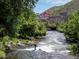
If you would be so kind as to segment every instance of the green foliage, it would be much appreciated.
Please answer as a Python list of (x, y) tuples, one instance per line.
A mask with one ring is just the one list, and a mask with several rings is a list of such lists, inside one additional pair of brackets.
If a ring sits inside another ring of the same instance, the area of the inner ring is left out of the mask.
[(1, 8), (0, 6), (0, 12), (1, 16), (0, 17), (1, 17), (0, 24), (2, 26), (0, 32), (0, 33), (2, 36), (2, 37), (6, 35), (10, 36), (11, 37), (16, 37), (20, 35), (21, 36), (23, 37), (30, 36), (28, 37), (33, 36), (38, 36), (38, 32), (40, 36), (45, 33), (44, 27), (45, 28), (43, 25), (42, 23), (41, 25), (41, 22), (37, 20), (35, 15), (32, 10), (35, 5), (35, 3), (39, 0), (30, 0), (32, 1), (24, 0), (15, 0), (17, 1), (13, 0), (1, 0), (0, 3)]
[(4, 51), (0, 50), (0, 58), (3, 58), (1, 59), (5, 58), (6, 54)]
[(2, 0), (1, 2), (0, 0), (1, 8), (0, 6), (1, 11), (0, 9), (0, 14), (3, 14), (1, 15), (0, 26), (1, 24), (0, 29), (0, 35), (2, 35), (2, 37), (6, 36), (7, 35), (11, 37), (19, 37), (17, 36), (25, 37), (36, 36), (40, 36), (44, 35), (46, 31), (45, 32), (45, 27), (44, 26), (41, 22), (37, 20), (35, 13), (34, 14), (32, 10), (35, 5), (35, 3), (39, 0), (30, 0), (32, 1), (24, 0), (15, 0), (17, 1), (13, 0)]
[(66, 23), (61, 23), (57, 26), (57, 30), (61, 32), (64, 32), (65, 27)]
[[(5, 30), (4, 31), (5, 31), (5, 33), (4, 33), (1, 31), (1, 33), (3, 35), (2, 38), (4, 35), (9, 35), (10, 36), (16, 37), (18, 33), (18, 31), (19, 31), (20, 27), (19, 24), (22, 23), (23, 20), (21, 21), (19, 20), (18, 16), (20, 16), (23, 13), (25, 12), (26, 15), (25, 16), (27, 16), (26, 18), (28, 19), (31, 13), (30, 11), (32, 11), (33, 8), (38, 0), (32, 0), (30, 1), (30, 0), (28, 1), (28, 0), (2, 0), (0, 1), (0, 25), (3, 26), (1, 28), (4, 28)], [(28, 15), (28, 16), (27, 15)], [(7, 32), (7, 33), (6, 32)]]
[[(11, 12), (12, 15), (17, 15), (22, 13), (20, 12), (27, 11), (29, 12), (34, 6), (35, 8), (35, 3), (39, 0), (28, 0), (30, 1), (26, 0), (2, 0), (0, 1), (1, 3), (1, 7), (6, 6), (4, 8), (8, 9), (8, 12)], [(5, 10), (4, 9), (4, 11), (5, 11)]]
[(43, 25), (44, 23), (47, 29), (52, 29), (52, 30), (57, 28), (58, 24), (51, 21), (49, 21), (41, 19), (41, 20), (43, 23)]
[(5, 36), (9, 36), (10, 37), (9, 40), (13, 39), (11, 38), (16, 38), (20, 37), (22, 39), (26, 39), (28, 37), (32, 37), (45, 35), (46, 33), (46, 31), (44, 25), (38, 20), (37, 19), (35, 14), (32, 9), (34, 8), (36, 3), (38, 0), (28, 0), (30, 1), (26, 0), (1, 0), (0, 3), (0, 19), (1, 17), (0, 22), (0, 37), (2, 38), (1, 41), (6, 41), (5, 38)]
[(56, 28), (57, 26), (57, 24), (55, 23), (50, 23), (50, 21), (47, 25), (47, 28)]
[(71, 51), (71, 54), (76, 56), (76, 54), (79, 54), (79, 45), (77, 44), (73, 44), (69, 46), (69, 50)]
[[(43, 23), (40, 23), (42, 22), (37, 19), (35, 14), (33, 13), (31, 13), (31, 15), (28, 20), (25, 21), (27, 22), (22, 25), (24, 26), (21, 26), (21, 28), (19, 32), (20, 36), (18, 37), (25, 39), (29, 37), (31, 37), (42, 36), (46, 34), (46, 29)], [(22, 17), (22, 19), (23, 19), (23, 18)]]
[(78, 35), (79, 37), (79, 27), (78, 29), (79, 25), (79, 12), (74, 12), (76, 13), (72, 13), (69, 17), (68, 21), (62, 25), (60, 27), (65, 34), (66, 37), (69, 42), (74, 43), (78, 43), (79, 39)]
[(70, 49), (73, 54), (79, 54), (79, 11), (72, 13), (69, 17), (67, 22), (59, 27), (61, 28), (59, 29), (63, 29), (60, 31), (64, 32), (66, 38), (68, 43), (72, 44), (71, 45)]
[(44, 24), (39, 21), (39, 22), (36, 27), (35, 36), (45, 36), (46, 34), (46, 28)]

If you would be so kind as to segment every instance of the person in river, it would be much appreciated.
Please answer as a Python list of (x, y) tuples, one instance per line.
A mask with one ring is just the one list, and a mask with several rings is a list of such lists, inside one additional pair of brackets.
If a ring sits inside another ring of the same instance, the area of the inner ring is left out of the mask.
[(35, 43), (34, 46), (34, 50), (36, 50), (37, 45)]

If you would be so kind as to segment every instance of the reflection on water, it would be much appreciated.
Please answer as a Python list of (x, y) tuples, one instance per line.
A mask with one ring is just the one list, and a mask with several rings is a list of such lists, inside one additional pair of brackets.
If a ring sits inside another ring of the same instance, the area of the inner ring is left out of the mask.
[(22, 49), (18, 49), (18, 50), (9, 54), (9, 58), (6, 59), (75, 59), (73, 57), (69, 55), (69, 53), (70, 51), (66, 49), (67, 47), (67, 45), (65, 39), (64, 34), (56, 31), (48, 31), (46, 36), (44, 37), (42, 41), (37, 44), (37, 47), (35, 51), (33, 47), (31, 48)]

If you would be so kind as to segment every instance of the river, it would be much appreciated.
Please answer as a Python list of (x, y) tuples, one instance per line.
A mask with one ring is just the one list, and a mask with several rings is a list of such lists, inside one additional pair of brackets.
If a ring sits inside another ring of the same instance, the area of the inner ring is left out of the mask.
[(71, 51), (67, 50), (68, 43), (67, 45), (66, 40), (64, 34), (57, 31), (48, 31), (46, 37), (45, 35), (42, 39), (42, 41), (40, 41), (37, 45), (36, 51), (35, 49), (34, 51), (34, 47), (23, 49), (19, 49), (11, 54), (8, 55), (10, 56), (11, 55), (10, 59), (12, 59), (11, 57), (13, 56), (13, 59), (71, 59), (75, 59), (73, 56), (69, 55), (69, 52)]

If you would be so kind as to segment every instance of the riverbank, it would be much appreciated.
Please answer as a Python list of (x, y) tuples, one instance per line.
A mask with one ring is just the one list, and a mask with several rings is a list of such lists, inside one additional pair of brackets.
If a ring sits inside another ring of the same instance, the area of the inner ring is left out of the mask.
[(28, 47), (32, 47), (33, 45), (38, 43), (39, 41), (40, 40), (35, 39), (30, 40), (18, 39), (15, 38), (11, 40), (7, 40), (6, 42), (7, 37), (4, 41), (0, 42), (0, 59), (4, 58), (3, 59), (7, 56), (5, 55), (15, 50), (20, 49), (24, 49)]

